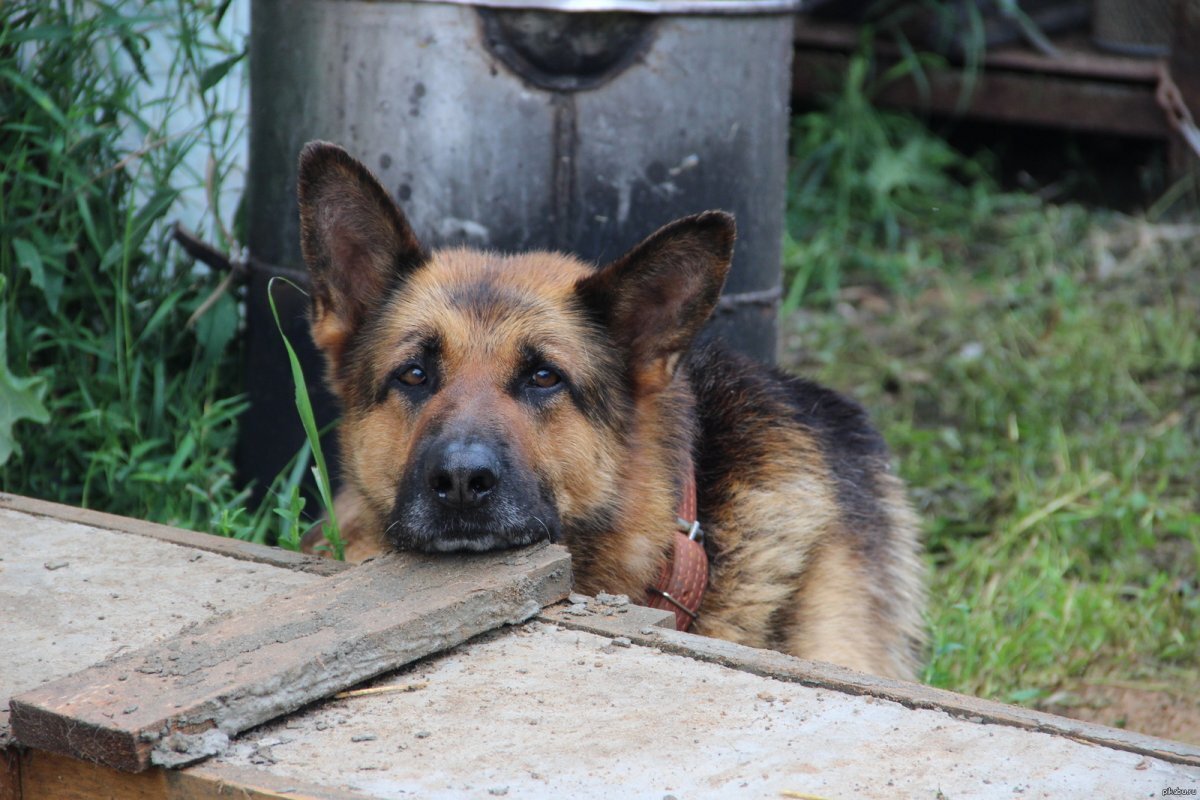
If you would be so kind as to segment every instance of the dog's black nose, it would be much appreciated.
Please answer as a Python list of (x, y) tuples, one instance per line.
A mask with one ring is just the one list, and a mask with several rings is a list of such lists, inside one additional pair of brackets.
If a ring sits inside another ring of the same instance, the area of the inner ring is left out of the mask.
[(475, 508), (481, 505), (499, 484), (500, 467), (498, 458), (491, 448), (479, 442), (453, 442), (440, 452), (440, 456), (432, 459), (427, 475), (427, 485), (441, 503), (455, 509)]

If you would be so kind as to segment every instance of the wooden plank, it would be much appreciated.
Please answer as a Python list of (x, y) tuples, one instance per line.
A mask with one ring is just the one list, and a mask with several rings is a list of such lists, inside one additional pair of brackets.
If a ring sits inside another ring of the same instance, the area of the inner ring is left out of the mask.
[(598, 601), (594, 598), (572, 595), (583, 600), (565, 605), (554, 605), (537, 616), (540, 621), (586, 630), (590, 632), (613, 637), (630, 636), (648, 628), (662, 628), (674, 630), (676, 622), (674, 611), (656, 609), (632, 604), (618, 606)]
[(301, 593), (287, 593), (236, 614), (213, 619), (164, 642), (113, 659), (12, 698), (12, 731), (20, 744), (138, 772), (154, 764), (173, 767), (191, 763), (221, 751), (233, 735), (326, 696), (497, 627), (526, 620), (543, 606), (566, 597), (570, 587), (570, 560), (564, 547), (544, 544), (521, 550), (449, 557), (397, 553), (364, 563)]
[(228, 770), (217, 780), (156, 769), (141, 773), (122, 772), (106, 766), (42, 751), (27, 751), (22, 760), (24, 768), (23, 791), (28, 798), (60, 798), (64, 800), (92, 800), (103, 797), (119, 798), (131, 800), (205, 800), (222, 797), (237, 797), (246, 800), (272, 800), (283, 798), (326, 797), (326, 792), (305, 793), (291, 781), (285, 792), (263, 787), (264, 781)]
[(6, 508), (36, 516), (47, 517), (103, 529), (152, 538), (241, 560), (250, 561), (321, 575), (334, 575), (352, 566), (341, 562), (229, 538), (159, 524), (22, 496), (0, 493), (0, 508)]
[(124, 800), (166, 800), (167, 790), (163, 774), (159, 771), (137, 774), (123, 773), (63, 756), (37, 751), (26, 751), (21, 760), (21, 788), (25, 799), (52, 798), (56, 800), (95, 800), (99, 798), (120, 798)]
[(10, 744), (9, 698), (77, 672), (115, 654), (135, 650), (179, 633), (187, 625), (201, 623), (219, 614), (236, 612), (288, 591), (301, 592), (326, 580), (320, 575), (252, 560), (235, 559), (159, 540), (28, 513), (11, 508), (0, 509), (0, 749)]
[(623, 635), (634, 643), (776, 679), (853, 695), (868, 696), (892, 701), (910, 708), (934, 710), (979, 723), (996, 724), (1053, 734), (1088, 743), (1135, 753), (1189, 766), (1200, 766), (1200, 747), (1144, 735), (960, 694), (919, 684), (877, 677), (830, 664), (803, 660), (778, 652), (747, 647), (726, 641), (693, 635), (651, 625), (640, 625), (634, 617), (625, 622), (620, 617), (579, 615), (571, 612), (569, 606), (560, 605), (543, 611), (539, 618), (562, 626), (608, 636)]
[[(1152, 87), (1117, 83), (1093, 82), (1050, 76), (1024, 75), (1010, 72), (990, 71), (981, 75), (963, 114), (975, 119), (1149, 138), (1164, 138), (1169, 131), (1154, 98)], [(930, 112), (953, 116), (957, 114), (963, 83), (961, 73), (943, 71), (931, 73), (928, 105), (922, 106), (925, 99), (911, 79), (898, 81), (881, 91), (878, 97), (881, 104), (914, 109), (927, 108)]]
[(20, 786), (19, 755), (16, 747), (0, 747), (0, 800), (21, 800)]
[[(963, 116), (981, 120), (1110, 133), (1149, 138), (1164, 138), (1170, 133), (1166, 121), (1154, 98), (1153, 85), (1079, 80), (1068, 77), (997, 70), (986, 71), (978, 76), (965, 108), (959, 108), (965, 78), (960, 70), (930, 70), (928, 91), (924, 93), (910, 77), (900, 78), (882, 89), (874, 98), (880, 105), (949, 116)], [(793, 63), (792, 95), (796, 102), (830, 93), (839, 88), (849, 57), (841, 53), (817, 51), (797, 51)]]
[[(1054, 38), (1053, 43), (1061, 50), (1062, 58), (1054, 58), (1021, 45), (1009, 45), (992, 48), (983, 55), (984, 70), (1010, 70), (1048, 75), (1067, 76), (1097, 81), (1141, 83), (1153, 86), (1156, 81), (1156, 68), (1154, 60), (1104, 53), (1093, 48), (1085, 36), (1069, 35)], [(799, 17), (795, 29), (794, 40), (798, 53), (805, 50), (820, 49), (849, 53), (857, 50), (861, 42), (861, 31), (859, 26), (841, 23), (816, 22), (809, 18)], [(898, 48), (882, 33), (874, 43), (874, 53), (891, 58), (899, 58), (901, 54)]]
[(367, 795), (331, 789), (258, 771), (225, 765), (218, 769), (198, 768), (184, 772), (157, 768), (141, 773), (124, 772), (99, 764), (82, 761), (58, 754), (34, 750), (26, 751), (21, 759), (24, 778), (22, 788), (25, 798), (54, 798), (58, 800), (94, 800), (98, 798), (120, 798), (124, 800), (214, 800), (231, 797), (243, 800), (368, 800)]

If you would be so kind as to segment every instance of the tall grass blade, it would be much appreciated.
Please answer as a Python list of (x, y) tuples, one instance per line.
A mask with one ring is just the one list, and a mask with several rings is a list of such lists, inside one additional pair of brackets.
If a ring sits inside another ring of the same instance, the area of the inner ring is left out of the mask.
[(330, 474), (323, 452), (315, 416), (307, 390), (307, 386), (299, 359), (282, 328), (273, 294), (274, 287), (280, 281), (303, 293), (303, 290), (287, 279), (276, 276), (268, 282), (268, 294), (271, 311), (287, 353), (294, 385), (295, 403), (310, 447), (316, 462), (312, 472), (324, 505), (327, 520), (324, 524), (323, 533), (334, 557), (339, 560), (345, 560), (344, 546), (336, 518)]

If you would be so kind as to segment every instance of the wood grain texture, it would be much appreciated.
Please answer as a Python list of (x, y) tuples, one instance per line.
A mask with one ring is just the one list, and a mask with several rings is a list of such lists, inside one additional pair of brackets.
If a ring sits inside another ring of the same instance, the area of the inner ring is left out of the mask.
[(123, 772), (104, 765), (81, 761), (62, 755), (40, 751), (26, 751), (20, 759), (24, 769), (23, 800), (50, 798), (57, 800), (95, 800), (99, 798), (120, 798), (124, 800), (216, 800), (221, 797), (242, 800), (368, 800), (368, 795), (320, 787), (307, 782), (225, 765), (213, 769), (202, 767), (185, 771), (170, 771), (157, 768), (141, 773)]
[(566, 597), (570, 587), (570, 559), (564, 547), (542, 544), (521, 550), (450, 557), (396, 554), (369, 561), (302, 592), (289, 592), (237, 613), (213, 618), (161, 643), (112, 659), (12, 698), (12, 731), (20, 744), (130, 771), (141, 771), (152, 765), (174, 767), (192, 763), (222, 750), (232, 735), (427, 655), (448, 649), (479, 633), (531, 618), (543, 606)]
[(161, 800), (167, 797), (165, 779), (160, 771), (140, 774), (121, 773), (114, 770), (60, 755), (36, 751), (26, 751), (21, 758), (21, 788), (24, 799), (51, 798), (58, 800), (95, 800), (99, 798), (120, 798), (124, 800)]
[(20, 788), (19, 755), (16, 747), (0, 747), (0, 800), (21, 800)]

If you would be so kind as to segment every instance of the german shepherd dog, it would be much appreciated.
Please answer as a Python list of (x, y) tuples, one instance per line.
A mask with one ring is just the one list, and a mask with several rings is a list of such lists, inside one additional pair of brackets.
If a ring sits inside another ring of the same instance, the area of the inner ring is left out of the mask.
[(923, 574), (917, 524), (883, 443), (857, 404), (823, 387), (771, 370), (715, 344), (693, 341), (715, 307), (730, 265), (736, 229), (731, 215), (709, 212), (671, 222), (615, 261), (599, 268), (558, 252), (503, 254), (460, 248), (425, 251), (399, 208), (366, 167), (335, 145), (314, 141), (300, 156), (299, 184), (302, 248), (311, 276), (313, 338), (327, 360), (327, 380), (341, 405), (340, 447), (345, 483), (336, 504), (351, 558), (360, 559), (388, 547), (433, 552), (510, 548), (545, 540), (561, 542), (570, 550), (577, 590), (645, 597), (673, 559), (681, 495), (693, 480), (707, 563), (702, 604), (691, 612), (694, 632), (887, 676), (912, 679), (923, 653)]

